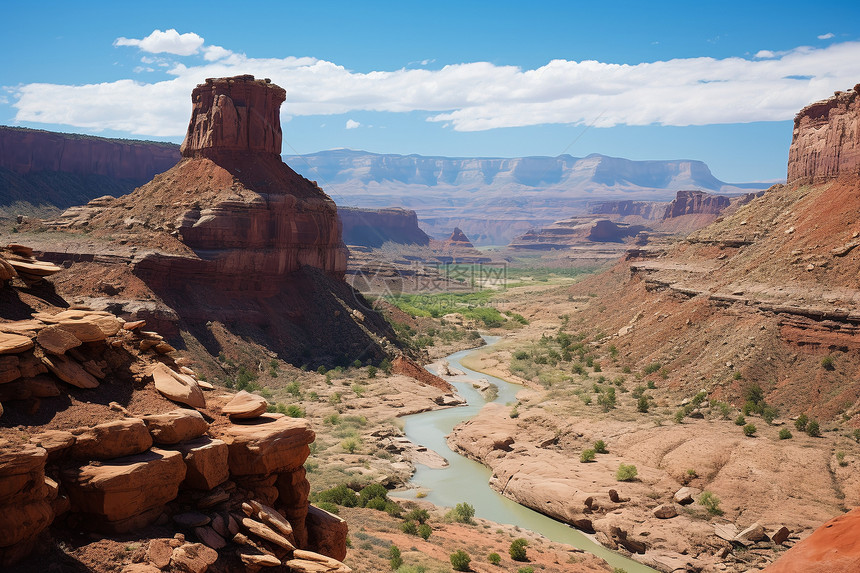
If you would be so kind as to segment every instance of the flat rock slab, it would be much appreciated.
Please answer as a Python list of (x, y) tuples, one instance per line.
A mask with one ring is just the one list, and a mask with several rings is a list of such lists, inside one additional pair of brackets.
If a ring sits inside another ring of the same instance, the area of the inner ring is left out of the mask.
[(235, 476), (252, 475), (264, 475), (292, 471), (302, 466), (309, 455), (309, 444), (314, 441), (315, 435), (306, 419), (292, 418), (277, 414), (266, 414), (241, 424), (234, 424), (219, 428), (219, 437), (228, 445), (230, 473)]
[(206, 403), (202, 391), (192, 377), (175, 372), (164, 364), (158, 363), (153, 368), (151, 373), (153, 377), (156, 389), (163, 395), (169, 399), (196, 408), (206, 408)]
[(205, 514), (198, 512), (187, 512), (176, 514), (171, 519), (179, 526), (189, 529), (204, 526), (210, 523), (211, 519)]
[(0, 506), (12, 502), (21, 502), (40, 497), (41, 491), (41, 484), (44, 480), (44, 469), (47, 458), (47, 453), (45, 449), (31, 445), (13, 447), (7, 446), (0, 449)]
[(82, 341), (71, 332), (58, 325), (51, 325), (40, 330), (36, 338), (40, 346), (47, 352), (57, 355), (62, 355), (71, 349), (81, 345)]
[(175, 498), (186, 471), (181, 453), (154, 448), (144, 453), (69, 469), (62, 471), (63, 482), (76, 511), (100, 516), (109, 521), (119, 521), (142, 513), (147, 510), (161, 506)]
[(187, 409), (178, 409), (162, 414), (147, 415), (142, 418), (152, 437), (154, 442), (160, 444), (175, 444), (202, 436), (208, 430), (209, 425), (200, 413), (195, 410)]
[(23, 335), (0, 332), (0, 354), (17, 354), (33, 348), (34, 344), (33, 340), (29, 337)]
[(231, 401), (222, 408), (222, 413), (229, 416), (232, 419), (246, 419), (255, 418), (266, 412), (269, 403), (262, 397), (243, 390), (235, 395)]
[(137, 454), (147, 451), (152, 445), (152, 439), (143, 421), (136, 418), (127, 418), (98, 425), (90, 428), (78, 429), (71, 433), (76, 436), (76, 440), (70, 451), (72, 456), (79, 459), (96, 460), (104, 460)]

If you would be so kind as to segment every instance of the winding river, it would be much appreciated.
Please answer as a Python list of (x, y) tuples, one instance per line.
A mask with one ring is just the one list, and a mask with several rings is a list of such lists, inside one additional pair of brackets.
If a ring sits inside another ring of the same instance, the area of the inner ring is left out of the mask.
[[(523, 387), (492, 376), (473, 371), (461, 365), (460, 360), (475, 349), (454, 353), (446, 358), (451, 366), (465, 372), (466, 376), (452, 382), (458, 392), (468, 403), (464, 406), (404, 416), (405, 435), (414, 443), (426, 446), (446, 458), (450, 465), (443, 469), (431, 469), (418, 463), (411, 484), (427, 492), (426, 500), (440, 506), (452, 506), (464, 501), (474, 506), (477, 516), (500, 523), (511, 524), (539, 533), (553, 541), (567, 544), (594, 554), (604, 559), (614, 568), (620, 568), (629, 573), (655, 573), (652, 569), (601, 546), (580, 532), (562, 523), (509, 500), (490, 488), (488, 484), (491, 474), (489, 469), (452, 451), (448, 446), (445, 438), (457, 423), (475, 416), (486, 402), (468, 380), (485, 378), (498, 387), (498, 397), (493, 401), (504, 404), (515, 401), (516, 393)], [(488, 345), (498, 341), (499, 337), (484, 336)]]

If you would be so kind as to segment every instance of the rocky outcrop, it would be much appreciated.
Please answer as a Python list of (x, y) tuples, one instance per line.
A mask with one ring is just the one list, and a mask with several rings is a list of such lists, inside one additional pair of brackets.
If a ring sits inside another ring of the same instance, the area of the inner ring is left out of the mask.
[[(57, 229), (86, 230), (92, 238), (109, 236), (112, 244), (127, 245), (110, 258), (90, 251), (64, 248), (52, 254), (52, 260), (64, 263), (79, 260), (96, 262), (90, 272), (116, 275), (119, 267), (132, 270), (128, 281), (142, 280), (152, 292), (142, 303), (120, 296), (106, 300), (105, 293), (90, 294), (106, 307), (117, 308), (129, 318), (169, 317), (173, 324), (157, 324), (167, 334), (176, 337), (181, 329), (207, 339), (212, 321), (241, 326), (245, 337), (252, 328), (256, 333), (251, 336), (291, 362), (307, 362), (309, 356), (330, 365), (371, 357), (383, 359), (380, 340), (394, 337), (393, 331), (373, 312), (361, 326), (348, 318), (351, 305), (365, 304), (362, 297), (343, 282), (347, 257), (335, 204), (316, 184), (298, 175), (280, 159), (281, 134), (279, 108), (284, 99), (284, 89), (248, 75), (210, 80), (194, 88), (192, 116), (182, 149), (183, 158), (177, 165), (123, 198), (100, 197), (83, 207), (71, 208), (50, 225)], [(153, 299), (167, 307), (153, 311)], [(335, 341), (330, 333), (339, 331), (342, 340)]]
[(787, 171), (787, 182), (804, 181), (819, 182), (845, 175), (860, 175), (860, 96), (860, 83), (852, 89), (844, 92), (836, 92), (832, 97), (806, 106), (795, 117)]
[(860, 525), (860, 507), (832, 519), (814, 531), (811, 535), (794, 546), (778, 560), (763, 571), (767, 573), (803, 573), (817, 571), (832, 573), (850, 573), (860, 570), (860, 538), (856, 535)]
[(445, 243), (445, 247), (451, 247), (474, 248), (474, 246), (466, 235), (459, 227), (455, 227), (451, 235)]
[(419, 228), (417, 215), (415, 211), (398, 208), (372, 209), (363, 209), (351, 207), (338, 207), (338, 214), (343, 226), (343, 239), (346, 244), (370, 247), (378, 247), (387, 242), (402, 244), (428, 245), (430, 237)]
[(280, 156), (282, 136), (279, 113), (280, 107), (286, 98), (286, 91), (269, 80), (255, 80), (252, 74), (228, 78), (208, 79), (192, 91), (193, 110), (186, 137), (180, 148), (183, 157), (200, 157), (223, 158), (234, 152), (273, 155)]
[(590, 243), (620, 243), (630, 239), (646, 229), (641, 225), (631, 225), (624, 223), (617, 223), (608, 219), (582, 218), (573, 218), (568, 220), (559, 221), (545, 228), (531, 230), (510, 244), (510, 248), (547, 251), (555, 249), (567, 249), (580, 245), (586, 245)]
[(717, 216), (726, 208), (730, 205), (730, 198), (722, 195), (713, 195), (702, 191), (692, 190), (683, 190), (677, 192), (676, 198), (667, 206), (663, 215), (662, 220), (678, 217), (685, 215), (700, 214), (708, 214)]
[(620, 200), (616, 201), (610, 201), (600, 202), (590, 206), (590, 213), (597, 215), (615, 215), (622, 218), (627, 217), (637, 217), (647, 221), (654, 220), (658, 220), (665, 212), (665, 202), (647, 201)]

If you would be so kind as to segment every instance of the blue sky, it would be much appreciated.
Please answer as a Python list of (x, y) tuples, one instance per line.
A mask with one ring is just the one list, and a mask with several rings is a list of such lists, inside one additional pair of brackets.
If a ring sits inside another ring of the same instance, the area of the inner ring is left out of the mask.
[(270, 77), (289, 93), (282, 112), (286, 154), (342, 147), (389, 153), (460, 156), (586, 155), (596, 153), (639, 159), (699, 159), (707, 162), (716, 176), (730, 182), (784, 178), (793, 114), (804, 105), (860, 82), (860, 7), (854, 2), (801, 3), (797, 2), (611, 2), (373, 2), (112, 2), (20, 2), (4, 7), (5, 26), (0, 41), (0, 124), (119, 137), (181, 141), (190, 112), (190, 89), (206, 77), (247, 73)]

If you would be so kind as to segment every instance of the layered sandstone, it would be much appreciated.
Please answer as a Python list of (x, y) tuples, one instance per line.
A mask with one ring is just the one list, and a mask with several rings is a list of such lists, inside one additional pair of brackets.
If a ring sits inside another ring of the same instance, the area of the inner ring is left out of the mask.
[(338, 214), (343, 226), (343, 237), (346, 244), (370, 247), (378, 247), (387, 242), (406, 244), (428, 245), (430, 238), (426, 233), (419, 228), (417, 215), (415, 211), (398, 208), (370, 209), (364, 209), (349, 207), (338, 207)]
[(703, 214), (718, 215), (731, 204), (729, 197), (718, 195), (709, 194), (703, 191), (691, 190), (683, 190), (677, 192), (676, 197), (666, 208), (662, 219), (678, 217), (685, 215), (696, 214)]
[(473, 244), (465, 234), (459, 227), (455, 227), (451, 235), (446, 241), (445, 246), (452, 247), (474, 248)]
[(782, 558), (764, 570), (767, 573), (804, 573), (808, 572), (849, 573), (860, 570), (860, 538), (856, 535), (860, 525), (860, 509), (854, 509), (846, 514), (838, 516), (825, 523), (808, 537), (789, 550)]
[(860, 97), (860, 83), (852, 89), (844, 92), (838, 91), (832, 97), (806, 106), (795, 117), (792, 141), (789, 152), (787, 179), (789, 183), (796, 181), (812, 181), (819, 182), (845, 175), (860, 175)]

